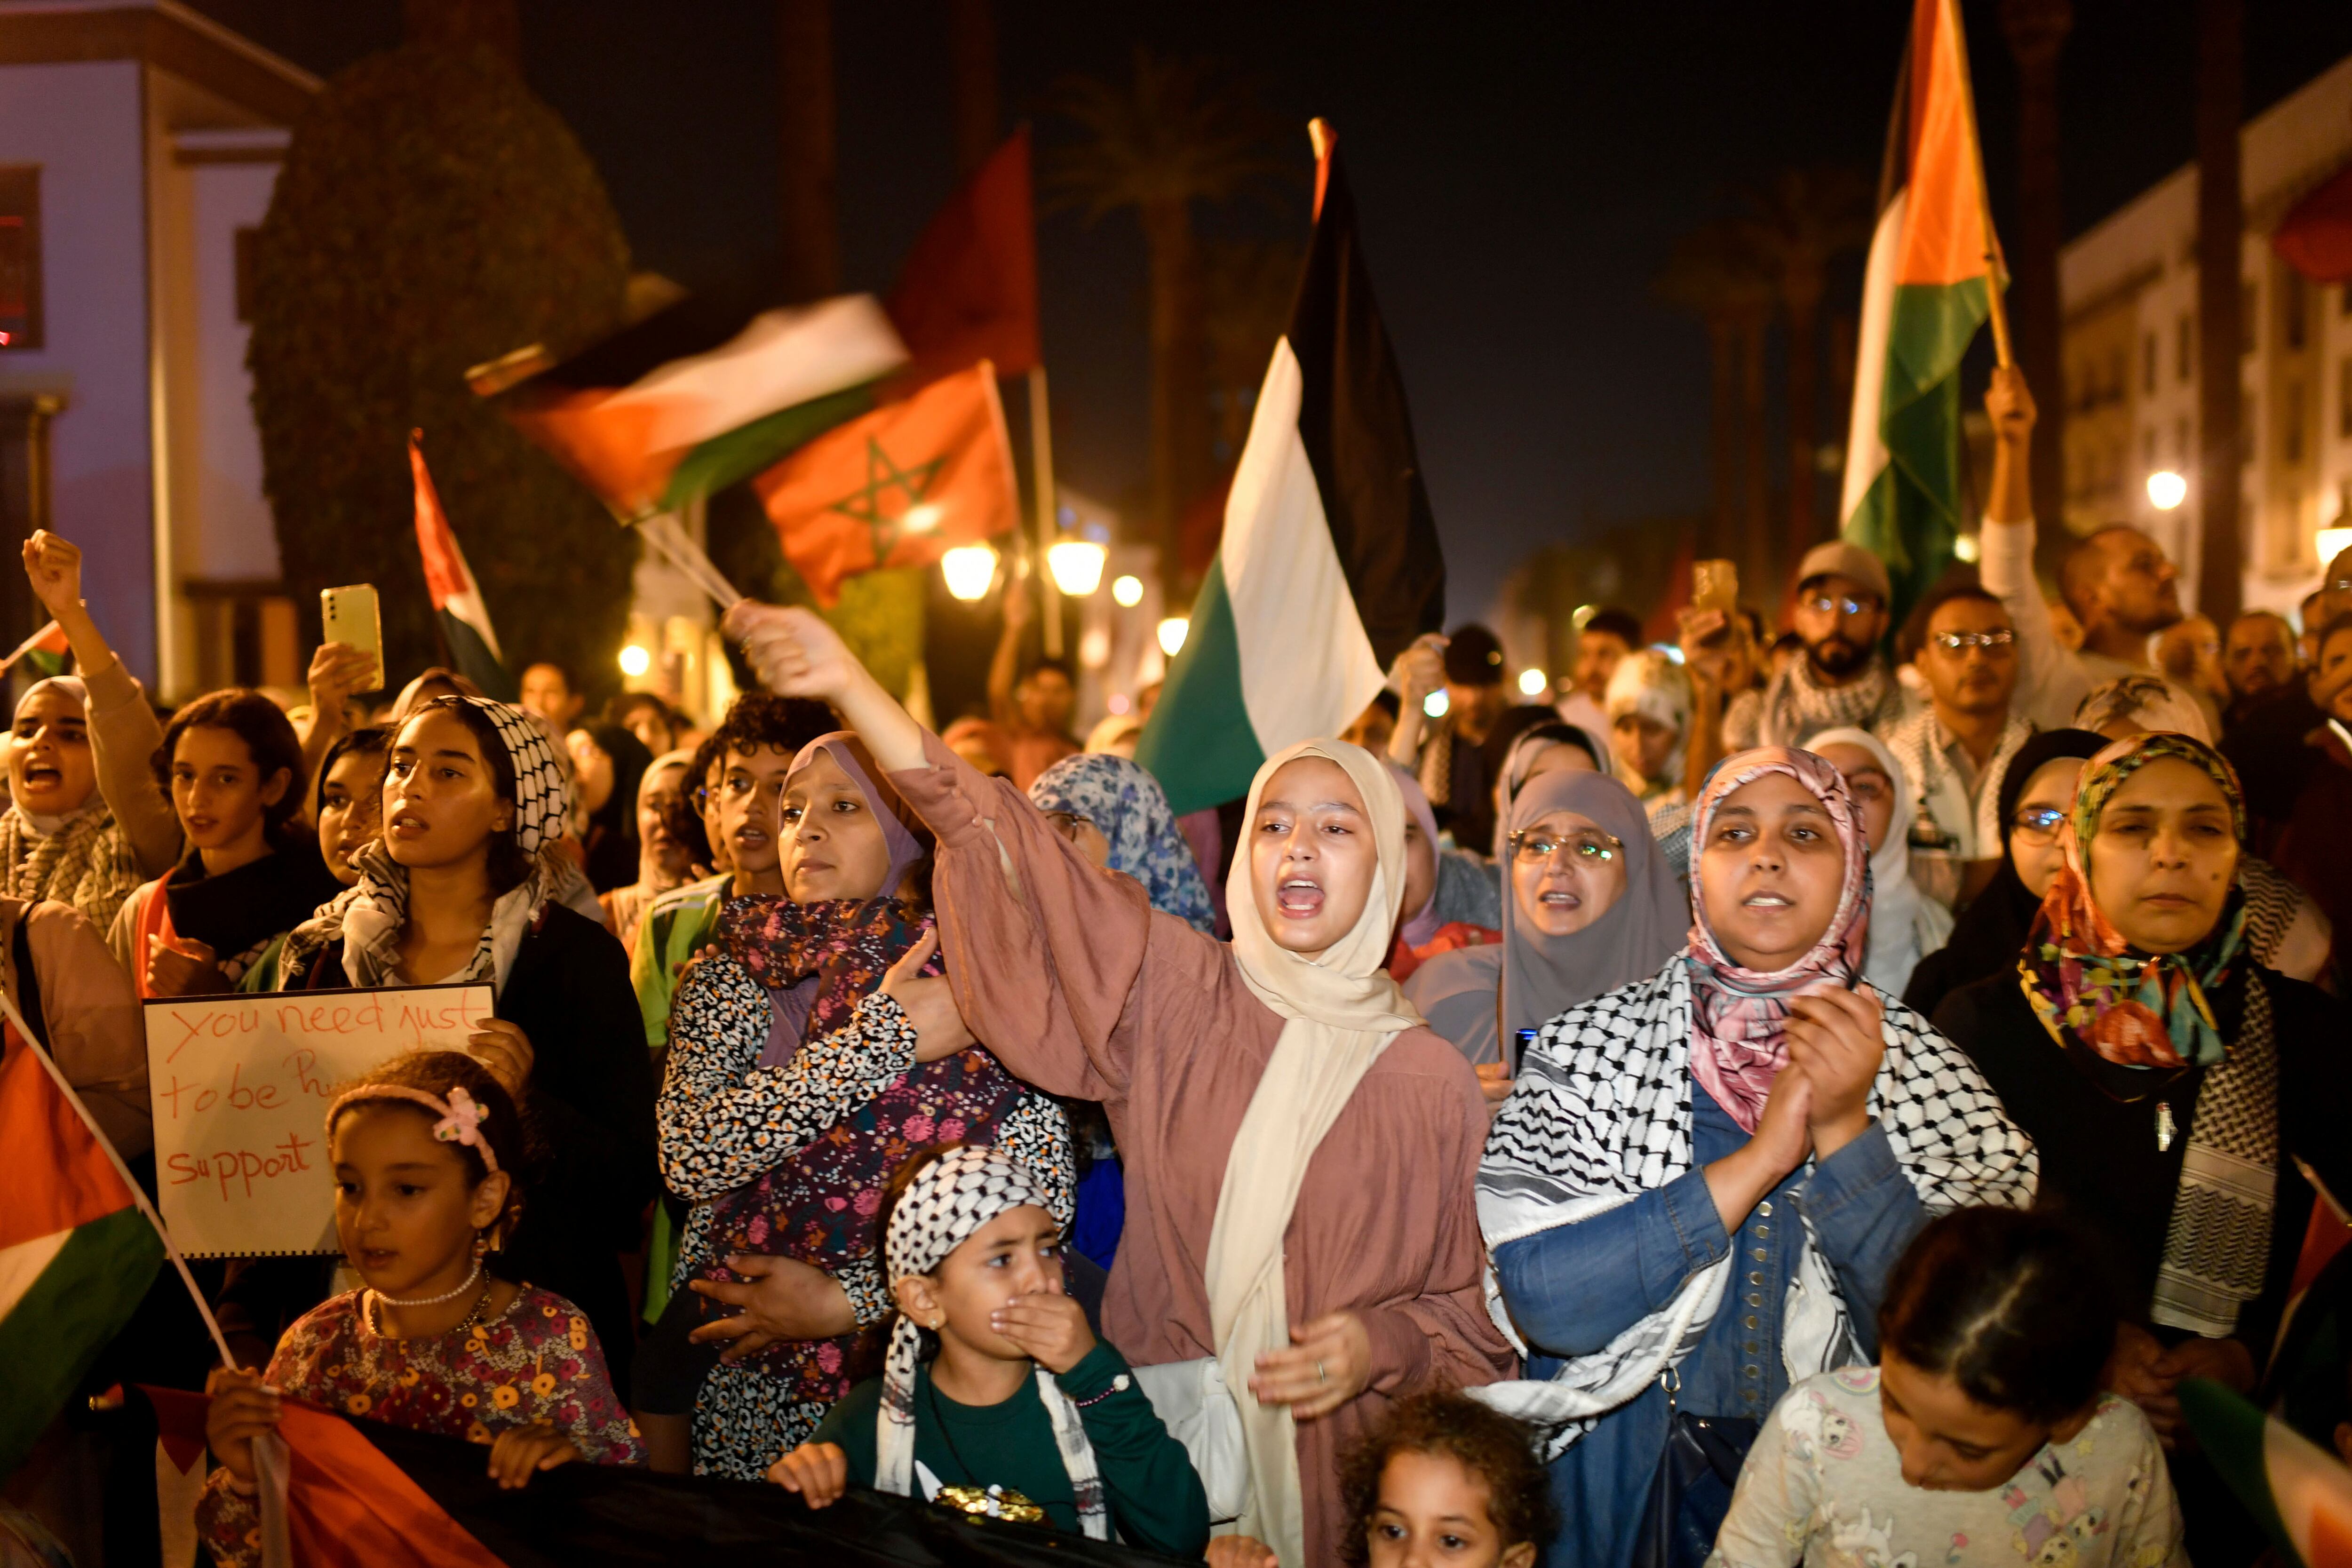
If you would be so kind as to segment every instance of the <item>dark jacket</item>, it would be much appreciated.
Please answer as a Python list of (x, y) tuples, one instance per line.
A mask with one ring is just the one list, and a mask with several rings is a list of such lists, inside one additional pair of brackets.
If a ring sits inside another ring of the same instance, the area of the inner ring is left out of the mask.
[[(2129, 1312), (2145, 1322), (2206, 1071), (2188, 1068), (2157, 1093), (2126, 1104), (2099, 1086), (2104, 1074), (2123, 1073), (2080, 1047), (2062, 1047), (2042, 1028), (2012, 971), (1965, 986), (1947, 998), (1934, 1016), (1935, 1026), (1970, 1055), (2017, 1123), (2032, 1137), (2041, 1157), (2040, 1205), (2074, 1212), (2100, 1247), (2101, 1261)], [(2281, 1151), (2264, 1291), (2240, 1311), (2237, 1335), (2252, 1351), (2258, 1368), (2267, 1360), (2311, 1212), (2313, 1191), (2294, 1163), (2302, 1159), (2336, 1194), (2352, 1194), (2352, 1141), (2343, 1131), (2352, 1109), (2352, 1057), (2346, 1052), (2347, 1020), (2345, 1005), (2308, 984), (2257, 969), (2272, 997), (2278, 1058)], [(2176, 1129), (2167, 1150), (2156, 1145), (2156, 1107), (2159, 1099), (2171, 1106)], [(2170, 1342), (2185, 1336), (2159, 1328), (2157, 1336)]]
[[(519, 1026), (530, 1040), (534, 1062), (524, 1106), (544, 1156), (527, 1186), (525, 1215), (499, 1260), (500, 1272), (565, 1296), (587, 1312), (622, 1388), (635, 1335), (618, 1258), (640, 1246), (643, 1212), (656, 1192), (654, 1083), (625, 950), (610, 932), (565, 906), (546, 904), (519, 947), (494, 1015)], [(306, 989), (347, 987), (340, 941), (322, 951), (300, 979)]]

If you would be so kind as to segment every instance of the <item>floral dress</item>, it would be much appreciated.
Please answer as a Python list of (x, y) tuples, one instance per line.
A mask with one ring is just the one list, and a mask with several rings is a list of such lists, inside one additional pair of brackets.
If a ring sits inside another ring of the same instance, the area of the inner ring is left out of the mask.
[[(808, 936), (829, 907), (748, 899), (729, 908), (737, 941), (718, 942), (686, 972), (671, 1016), (669, 1059), (657, 1110), (663, 1177), (674, 1193), (696, 1204), (687, 1224), (672, 1289), (696, 1278), (730, 1278), (719, 1262), (730, 1249), (792, 1256), (822, 1268), (844, 1288), (861, 1329), (887, 1319), (891, 1304), (875, 1257), (873, 1227), (883, 1187), (897, 1166), (923, 1148), (955, 1142), (992, 1142), (1032, 1164), (1050, 1184), (1058, 1217), (1067, 1223), (1076, 1178), (1066, 1119), (1052, 1100), (1023, 1089), (977, 1048), (930, 1065), (915, 1063), (916, 1033), (900, 1005), (877, 992), (855, 1000), (855, 989), (877, 985), (887, 963), (876, 954), (843, 956), (813, 1012), (804, 1044), (782, 1065), (762, 1065), (771, 1016), (770, 989), (736, 953), (744, 952), (771, 982), (794, 968), (776, 949)], [(715, 1366), (698, 1391), (693, 1423), (696, 1472), (757, 1480), (779, 1456), (806, 1439), (847, 1388), (851, 1337), (780, 1345), (740, 1363)]]
[[(376, 1333), (368, 1324), (361, 1290), (332, 1298), (295, 1322), (280, 1339), (265, 1378), (286, 1395), (342, 1415), (487, 1445), (501, 1431), (544, 1422), (562, 1432), (590, 1463), (642, 1465), (646, 1456), (636, 1430), (610, 1381), (603, 1353), (585, 1315), (561, 1296), (526, 1285), (505, 1310), (481, 1323), (431, 1338), (398, 1339)], [(199, 1534), (219, 1563), (248, 1568), (260, 1563), (259, 1514), (256, 1500), (232, 1489), (230, 1473), (224, 1468), (211, 1474), (195, 1512)]]

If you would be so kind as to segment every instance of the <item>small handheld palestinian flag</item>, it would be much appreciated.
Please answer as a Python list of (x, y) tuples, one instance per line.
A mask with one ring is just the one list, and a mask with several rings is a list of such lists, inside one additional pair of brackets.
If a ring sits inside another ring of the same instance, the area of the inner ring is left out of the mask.
[(501, 651), (478, 585), (438, 499), (421, 448), (421, 430), (412, 430), (409, 445), (415, 499), (415, 523), (424, 574), (444, 641), (455, 668), (490, 697), (509, 703), (517, 700), (518, 683), (503, 664)]
[(2177, 1391), (2182, 1409), (2204, 1453), (2273, 1542), (2306, 1568), (2352, 1568), (2352, 1469), (2289, 1426), (2214, 1381), (2184, 1379)]
[(1012, 531), (1019, 521), (1013, 468), (992, 364), (984, 360), (817, 437), (753, 482), (789, 561), (824, 606), (835, 605), (845, 577), (877, 568), (928, 565), (951, 548)]
[(1950, 563), (1961, 521), (1959, 364), (1979, 328), (1993, 314), (2000, 336), (1993, 251), (1963, 33), (1956, 0), (1915, 0), (1910, 41), (1889, 142), (1878, 217), (1868, 256), (1858, 338), (1857, 370), (1841, 510), (1844, 537), (1878, 555), (1887, 568), (1894, 588), (1890, 624), (1895, 624)]
[(1442, 626), (1445, 570), (1418, 460), (1400, 373), (1370, 288), (1352, 201), (1328, 126), (1313, 123), (1318, 158), (1315, 229), (1286, 331), (1276, 345), (1226, 502), (1221, 544), (1196, 596), (1186, 637), (1138, 748), (1137, 760), (1158, 777), (1179, 815), (1242, 796), (1265, 758), (1301, 740), (1336, 735), (1374, 699), (1391, 662), (1418, 636)]
[(0, 659), (0, 674), (11, 669), (19, 662), (28, 659), (46, 675), (60, 674), (70, 662), (70, 646), (66, 635), (58, 622), (52, 619)]
[(591, 486), (625, 521), (677, 510), (696, 498), (752, 477), (813, 437), (871, 407), (877, 382), (906, 363), (907, 352), (877, 300), (859, 294), (790, 308), (754, 310), (723, 296), (688, 298), (564, 362), (551, 364), (541, 351), (528, 348), (467, 373), (476, 393), (496, 399), (506, 417)]

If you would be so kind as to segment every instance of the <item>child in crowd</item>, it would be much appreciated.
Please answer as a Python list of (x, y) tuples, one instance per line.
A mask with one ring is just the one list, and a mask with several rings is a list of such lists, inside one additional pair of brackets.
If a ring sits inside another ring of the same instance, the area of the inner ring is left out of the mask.
[(1927, 1226), (1892, 1270), (1880, 1312), (1880, 1367), (1852, 1366), (1797, 1383), (1769, 1415), (1750, 1451), (1707, 1568), (1818, 1568), (1831, 1563), (2065, 1564), (2070, 1568), (2185, 1568), (2181, 1521), (2157, 1435), (2137, 1405), (2099, 1388), (2119, 1314), (2101, 1272), (2086, 1266), (2084, 1238), (2049, 1213), (1984, 1207), (1957, 1209)]
[(208, 1445), (218, 1462), (197, 1509), (198, 1531), (219, 1562), (243, 1568), (260, 1560), (253, 1440), (275, 1429), (282, 1399), (292, 1397), (341, 1414), (489, 1445), (488, 1472), (504, 1489), (523, 1486), (531, 1474), (579, 1458), (607, 1464), (642, 1463), (642, 1447), (608, 1377), (604, 1355), (584, 1315), (561, 1296), (491, 1275), (485, 1259), (521, 1211), (529, 1141), (512, 1098), (477, 1060), (455, 1052), (426, 1052), (397, 1058), (333, 1100), (326, 1121), (339, 1243), (365, 1286), (329, 1300), (296, 1322), (280, 1342), (266, 1373), (216, 1368), (209, 1381)]
[(958, 1146), (920, 1155), (897, 1173), (881, 1212), (885, 1261), (898, 1310), (882, 1378), (863, 1382), (832, 1410), (814, 1437), (772, 1465), (768, 1476), (820, 1509), (837, 1500), (851, 1481), (902, 1495), (919, 1495), (971, 1511), (1076, 1531), (1182, 1558), (1198, 1558), (1210, 1541), (1206, 1497), (1183, 1447), (1170, 1436), (1118, 1352), (1094, 1337), (1077, 1303), (1065, 1293), (1061, 1234), (1043, 1180), (1024, 1165), (985, 1146)]

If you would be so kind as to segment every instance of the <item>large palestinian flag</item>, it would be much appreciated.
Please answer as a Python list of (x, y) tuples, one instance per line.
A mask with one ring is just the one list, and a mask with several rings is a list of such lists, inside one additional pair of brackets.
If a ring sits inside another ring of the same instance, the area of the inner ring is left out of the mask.
[(2352, 1568), (2352, 1473), (2338, 1458), (2216, 1382), (2189, 1378), (2178, 1389), (2182, 1410), (2207, 1457), (2273, 1543), (2306, 1568)]
[(572, 469), (625, 520), (677, 510), (694, 499), (751, 478), (806, 440), (873, 405), (876, 383), (905, 363), (908, 353), (879, 304), (870, 296), (846, 296), (802, 306), (752, 311), (737, 298), (691, 296), (568, 360), (551, 365), (524, 351), (469, 373), (469, 380), (520, 429)]
[(68, 1397), (100, 1350), (120, 1331), (148, 1289), (164, 1255), (161, 1241), (117, 1166), (39, 1052), (10, 1024), (0, 1026), (0, 1151), (5, 1151), (7, 1175), (0, 1183), (0, 1478), (13, 1470)]
[(478, 586), (441, 505), (421, 448), (422, 431), (413, 429), (410, 440), (415, 530), (423, 570), (441, 635), (454, 668), (490, 697), (508, 703), (517, 700), (520, 687), (507, 668)]
[(1867, 267), (1860, 322), (1856, 380), (1841, 512), (1845, 538), (1877, 553), (1887, 567), (1894, 589), (1893, 625), (1951, 562), (1961, 519), (1960, 408), (1958, 372), (1963, 355), (1990, 310), (1994, 239), (1986, 224), (1981, 162), (1958, 0), (1914, 0), (1912, 30)]
[(1400, 373), (1370, 285), (1352, 198), (1328, 132), (1320, 136), (1315, 229), (1287, 330), (1276, 343), (1226, 502), (1222, 541), (1192, 605), (1189, 631), (1139, 744), (1136, 759), (1157, 775), (1179, 815), (1242, 796), (1265, 757), (1302, 740), (1336, 735), (1376, 696), (1391, 662), (1418, 636), (1443, 625), (1444, 567), (1418, 461)]

